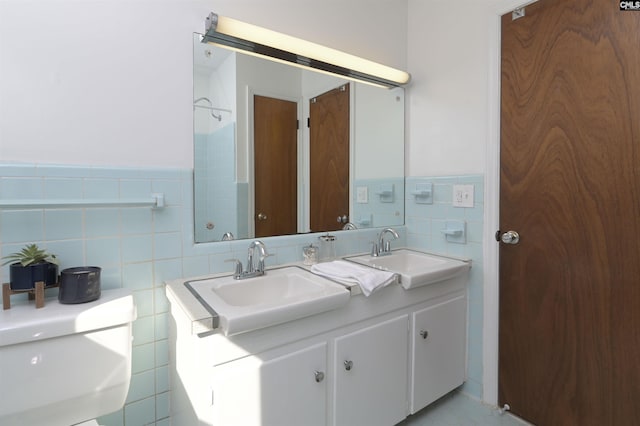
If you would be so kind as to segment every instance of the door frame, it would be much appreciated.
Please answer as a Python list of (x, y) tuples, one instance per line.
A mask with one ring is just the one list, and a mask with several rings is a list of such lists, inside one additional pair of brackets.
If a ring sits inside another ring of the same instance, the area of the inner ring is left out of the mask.
[(485, 180), (484, 228), (483, 233), (484, 270), (483, 313), (483, 391), (482, 400), (491, 405), (497, 406), (498, 402), (499, 308), (499, 246), (494, 237), (495, 232), (499, 228), (500, 160), (501, 60), (501, 16), (519, 7), (523, 7), (538, 1), (514, 0), (503, 0), (490, 7), (487, 17), (487, 27), (489, 31), (489, 48), (488, 115)]
[[(296, 136), (297, 140), (297, 213), (298, 228), (297, 231), (300, 232), (301, 220), (303, 213), (303, 195), (304, 191), (303, 180), (303, 156), (302, 125), (303, 99), (299, 97), (286, 96), (246, 85), (247, 125), (248, 144), (247, 149), (247, 172), (248, 194), (255, 194), (255, 181), (254, 168), (255, 164), (254, 153), (254, 95), (295, 102), (297, 106), (297, 115), (299, 124)], [(255, 197), (251, 195), (248, 199), (249, 220), (248, 218), (248, 234), (255, 236)]]

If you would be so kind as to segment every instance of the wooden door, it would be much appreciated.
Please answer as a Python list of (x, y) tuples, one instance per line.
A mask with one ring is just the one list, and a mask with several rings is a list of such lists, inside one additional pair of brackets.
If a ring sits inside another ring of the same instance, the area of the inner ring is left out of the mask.
[(254, 197), (255, 207), (254, 217), (256, 237), (293, 234), (297, 233), (297, 106), (296, 102), (255, 95), (254, 100), (254, 183), (255, 193)]
[(337, 217), (349, 216), (349, 136), (350, 132), (349, 117), (349, 83), (311, 99), (310, 106), (310, 228), (313, 232), (337, 230), (342, 229), (343, 223), (337, 221)]
[(574, 0), (543, 0), (526, 7), (526, 16), (512, 22), (511, 13), (502, 20), (502, 72), (500, 230), (516, 230), (520, 236), (519, 244), (500, 244), (499, 404), (509, 404), (513, 413), (537, 425), (628, 425), (640, 423), (640, 118), (640, 12), (619, 11), (619, 2)]

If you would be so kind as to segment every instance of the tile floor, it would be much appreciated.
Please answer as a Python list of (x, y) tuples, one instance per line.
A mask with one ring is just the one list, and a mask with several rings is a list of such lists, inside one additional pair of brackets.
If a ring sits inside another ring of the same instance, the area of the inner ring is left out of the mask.
[(526, 426), (530, 424), (512, 415), (508, 414), (501, 415), (494, 407), (487, 406), (476, 400), (458, 391), (454, 391), (437, 401), (435, 403), (401, 422), (396, 426)]

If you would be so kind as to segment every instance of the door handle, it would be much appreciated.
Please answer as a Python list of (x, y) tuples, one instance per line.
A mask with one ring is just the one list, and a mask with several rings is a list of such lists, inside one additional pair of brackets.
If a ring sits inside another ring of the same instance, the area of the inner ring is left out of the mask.
[(511, 230), (510, 231), (504, 232), (500, 237), (501, 242), (505, 244), (509, 244), (513, 245), (518, 244), (520, 238), (518, 232)]
[(347, 223), (348, 221), (348, 217), (347, 215), (337, 216), (337, 222), (340, 223)]
[(263, 213), (258, 213), (257, 217), (259, 221), (260, 220), (265, 220), (267, 219), (267, 215)]

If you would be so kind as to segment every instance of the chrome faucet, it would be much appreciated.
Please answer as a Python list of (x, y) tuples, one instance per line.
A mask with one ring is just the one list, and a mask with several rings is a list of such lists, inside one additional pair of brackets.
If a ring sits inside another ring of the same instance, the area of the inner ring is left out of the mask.
[(385, 241), (384, 237), (386, 233), (390, 233), (393, 237), (393, 239), (398, 239), (399, 237), (398, 233), (394, 229), (390, 228), (384, 228), (380, 233), (378, 238), (378, 242), (373, 244), (371, 255), (375, 257), (379, 256), (383, 256), (391, 254), (391, 245), (389, 240)]
[[(256, 240), (251, 243), (248, 249), (247, 270), (248, 273), (255, 273), (258, 275), (264, 275), (264, 260), (268, 255), (265, 244), (261, 240)], [(256, 256), (255, 255), (255, 250), (258, 249), (259, 253), (257, 257), (258, 260), (257, 265), (254, 264)]]
[(342, 230), (355, 230), (357, 229), (356, 225), (351, 222), (348, 222), (343, 226)]
[[(249, 245), (246, 269), (243, 272), (243, 267), (241, 261), (237, 259), (230, 259), (229, 262), (235, 262), (235, 266), (234, 279), (238, 280), (265, 275), (265, 267), (264, 262), (265, 258), (269, 256), (267, 252), (265, 244), (261, 240), (256, 240)], [(258, 252), (256, 256), (256, 248)]]

